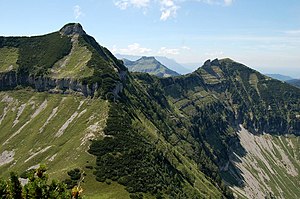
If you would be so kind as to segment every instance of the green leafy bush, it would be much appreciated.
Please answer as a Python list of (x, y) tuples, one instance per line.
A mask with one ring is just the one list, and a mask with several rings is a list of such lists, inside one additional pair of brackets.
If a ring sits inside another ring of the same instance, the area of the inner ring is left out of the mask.
[(65, 184), (56, 180), (52, 180), (49, 184), (48, 181), (48, 177), (46, 173), (46, 167), (42, 165), (33, 172), (28, 172), (28, 181), (23, 187), (19, 181), (19, 177), (16, 173), (12, 172), (10, 176), (10, 180), (6, 180), (0, 179), (0, 198), (7, 199), (31, 199), (38, 198), (40, 199), (45, 198), (65, 199), (76, 198), (80, 198), (77, 192), (72, 192), (68, 190)]

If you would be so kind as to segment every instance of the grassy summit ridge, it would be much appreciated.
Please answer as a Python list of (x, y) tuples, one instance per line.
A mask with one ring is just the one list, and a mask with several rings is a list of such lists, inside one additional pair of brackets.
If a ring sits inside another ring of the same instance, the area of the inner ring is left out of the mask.
[[(114, 98), (118, 94), (115, 90), (121, 79), (121, 74), (127, 70), (107, 49), (101, 46), (90, 36), (84, 32), (80, 24), (67, 24), (59, 31), (40, 36), (26, 37), (0, 37), (0, 47), (2, 52), (1, 67), (1, 71), (5, 72), (11, 72), (10, 75), (17, 80), (12, 87), (21, 86), (30, 86), (36, 88), (36, 84), (46, 84), (44, 82), (49, 80), (66, 79), (77, 81), (84, 85), (88, 85), (89, 89), (96, 89), (96, 95), (105, 98)], [(37, 79), (41, 79), (42, 82), (37, 82)]]

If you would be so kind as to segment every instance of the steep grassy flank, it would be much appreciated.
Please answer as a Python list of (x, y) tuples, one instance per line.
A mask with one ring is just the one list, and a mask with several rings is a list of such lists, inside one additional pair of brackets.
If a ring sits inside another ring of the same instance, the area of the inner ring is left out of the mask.
[(240, 170), (241, 174), (245, 180), (244, 187), (242, 188), (235, 186), (232, 188), (240, 195), (247, 198), (262, 198), (266, 196), (274, 196), (277, 198), (284, 198), (289, 199), (298, 198), (300, 194), (299, 185), (300, 158), (298, 154), (300, 149), (299, 141), (299, 137), (293, 136), (277, 136), (265, 135), (255, 136), (242, 127), (239, 133), (242, 145), (248, 153), (244, 157), (236, 156), (232, 160)]
[(11, 47), (18, 48), (19, 54), (17, 63), (19, 66), (18, 71), (23, 74), (38, 75), (44, 75), (48, 73), (48, 69), (52, 67), (58, 60), (62, 58), (70, 52), (71, 48), (71, 42), (69, 37), (60, 35), (59, 31), (53, 33), (41, 36), (29, 37), (0, 37), (0, 48), (7, 47)]
[[(95, 157), (87, 153), (91, 139), (103, 139), (104, 135), (103, 130), (106, 122), (108, 107), (108, 102), (98, 99), (90, 99), (79, 96), (50, 94), (44, 93), (37, 93), (29, 91), (19, 90), (20, 91), (0, 92), (0, 142), (1, 146), (0, 151), (0, 168), (2, 177), (7, 177), (10, 171), (16, 171), (20, 173), (41, 163), (45, 164), (50, 168), (48, 173), (51, 178), (65, 179), (69, 170), (76, 168), (80, 168), (83, 172), (87, 174), (86, 179), (82, 184), (89, 196), (93, 196), (93, 188), (110, 189), (107, 184), (90, 186), (95, 178), (91, 170), (85, 167), (95, 165)], [(120, 186), (114, 183), (112, 186), (116, 187), (125, 197), (127, 192)], [(102, 192), (108, 195), (112, 193)]]
[(52, 76), (59, 79), (64, 78), (73, 78), (77, 79), (87, 77), (89, 77), (93, 75), (93, 69), (92, 69), (86, 66), (88, 62), (91, 58), (92, 54), (87, 48), (78, 42), (78, 36), (74, 36), (73, 39), (73, 46), (71, 51), (70, 54), (65, 57), (54, 65), (53, 69), (50, 71), (52, 72), (51, 76)]
[(26, 91), (17, 91), (13, 92), (1, 93), (1, 133), (1, 139), (2, 146), (1, 151), (15, 151), (14, 162), (24, 162), (12, 167), (12, 169), (25, 170), (32, 166), (42, 162), (48, 164), (54, 171), (59, 172), (58, 177), (66, 166), (70, 167), (82, 164), (87, 156), (85, 152), (87, 149), (90, 138), (103, 136), (102, 130), (105, 124), (107, 112), (107, 103), (103, 101), (86, 99), (80, 97), (57, 95), (51, 95), (43, 93), (34, 93)]
[(210, 145), (217, 161), (222, 164), (226, 163), (228, 159), (227, 151), (233, 140), (237, 140), (234, 129), (238, 128), (237, 124), (244, 124), (247, 129), (254, 133), (269, 132), (267, 133), (278, 134), (292, 133), (299, 134), (300, 130), (300, 100), (300, 90), (287, 84), (267, 77), (243, 65), (228, 59), (221, 60), (207, 61), (203, 66), (193, 73), (186, 76), (165, 79), (161, 79), (159, 84), (165, 92), (167, 99), (184, 115), (189, 118), (196, 130), (194, 133), (195, 138), (202, 137)]
[(116, 59), (106, 48), (99, 45), (94, 38), (88, 35), (82, 35), (79, 39), (79, 43), (85, 46), (92, 54), (91, 59), (87, 63), (88, 67), (94, 70), (92, 77), (87, 77), (82, 79), (83, 82), (90, 85), (97, 83), (99, 87), (98, 92), (100, 96), (106, 99), (112, 99), (115, 94), (113, 92), (114, 90), (120, 82), (122, 77), (122, 72), (124, 74), (127, 70), (125, 66), (121, 62), (121, 61)]
[[(272, 134), (299, 133), (299, 101), (300, 91), (286, 84), (268, 78), (241, 64), (226, 59), (219, 61), (208, 62), (201, 68), (188, 76), (161, 79), (145, 74), (137, 73), (127, 81), (121, 103), (127, 107), (114, 110), (127, 110), (119, 115), (112, 115), (113, 121), (121, 121), (106, 129), (107, 133), (116, 136), (116, 140), (106, 139), (109, 144), (102, 141), (94, 144), (92, 153), (97, 155), (97, 163), (99, 167), (97, 172), (98, 180), (116, 179), (125, 185), (130, 192), (146, 192), (163, 194), (188, 198), (196, 195), (204, 197), (220, 197), (224, 195), (231, 197), (230, 193), (224, 185), (219, 174), (220, 169), (224, 179), (233, 186), (236, 193), (242, 197), (264, 197), (273, 195), (288, 198), (299, 197), (299, 192), (295, 189), (298, 185), (298, 164), (295, 158), (289, 158), (276, 142), (276, 138), (270, 142), (261, 140), (259, 141), (262, 146), (247, 147), (244, 143), (251, 143), (251, 139), (244, 139), (235, 132), (240, 128), (239, 124), (245, 125), (254, 133), (260, 133), (264, 131)], [(239, 160), (256, 150), (261, 151), (253, 154), (258, 155), (257, 159), (250, 157), (249, 164), (243, 168), (238, 165)], [(137, 169), (132, 173), (112, 165), (123, 165), (127, 164), (126, 168), (134, 168), (134, 165), (145, 165), (147, 169)], [(153, 167), (164, 178), (155, 178), (151, 182), (145, 173), (150, 174)], [(138, 183), (149, 182), (141, 189), (130, 176), (143, 180)], [(169, 176), (174, 172), (178, 178), (173, 179), (173, 184), (168, 184)], [(164, 166), (163, 172), (153, 162), (157, 162), (161, 159)], [(141, 145), (135, 144), (131, 139), (130, 135), (140, 140)], [(235, 153), (238, 157), (237, 164), (233, 164), (231, 157)], [(261, 150), (260, 147), (268, 148), (272, 143), (275, 152), (266, 149)], [(136, 159), (131, 159), (135, 151), (140, 151)], [(179, 188), (175, 192), (172, 186), (178, 182)], [(107, 170), (101, 170), (104, 165), (109, 165)], [(161, 188), (156, 184), (165, 184)], [(246, 136), (253, 136), (249, 131)], [(268, 135), (267, 140), (274, 137)], [(151, 166), (145, 163), (143, 162), (151, 162)], [(127, 151), (128, 147), (134, 151)], [(160, 157), (162, 151), (164, 158)], [(294, 153), (300, 149), (296, 148)], [(132, 118), (131, 122), (127, 118)], [(123, 140), (128, 140), (124, 144)], [(227, 172), (229, 167), (231, 172)], [(142, 139), (139, 134), (143, 135)]]
[[(205, 197), (218, 198), (222, 196), (220, 192), (205, 175), (203, 172), (199, 171), (198, 167), (196, 162), (185, 156), (181, 153), (185, 153), (183, 148), (179, 146), (175, 146), (175, 147), (171, 144), (160, 134), (157, 131), (154, 124), (150, 121), (140, 112), (137, 119), (134, 124), (140, 130), (142, 134), (155, 144), (159, 151), (166, 151), (166, 155), (175, 168), (183, 174), (186, 175), (185, 177), (192, 182), (192, 188), (196, 189), (201, 197)], [(189, 182), (185, 184), (184, 190), (188, 192), (192, 192)], [(184, 144), (188, 146), (190, 144), (186, 143)]]
[(12, 71), (10, 70), (16, 69), (17, 65), (18, 55), (18, 50), (17, 48), (7, 47), (3, 47), (5, 48), (0, 48), (0, 73), (5, 72)]
[[(185, 76), (160, 79), (140, 74), (136, 74), (135, 78), (139, 84), (144, 86), (143, 90), (147, 91), (149, 96), (153, 97), (151, 101), (156, 101), (161, 107), (152, 112), (150, 107), (145, 108), (148, 117), (154, 121), (161, 118), (164, 118), (162, 126), (168, 121), (166, 115), (172, 115), (173, 124), (171, 128), (181, 127), (181, 130), (174, 130), (180, 134), (178, 135), (182, 141), (186, 135), (183, 130), (183, 126), (187, 126), (189, 134), (194, 138), (188, 138), (188, 141), (195, 140), (199, 143), (193, 145), (200, 145), (206, 155), (199, 158), (197, 163), (202, 166), (201, 170), (208, 176), (212, 175), (214, 180), (218, 179), (218, 175), (214, 175), (214, 164), (218, 166), (221, 171), (226, 171), (230, 166), (233, 171), (230, 173), (222, 173), (222, 177), (228, 182), (241, 188), (247, 179), (242, 175), (238, 175), (241, 169), (234, 165), (232, 167), (230, 159), (232, 152), (244, 158), (248, 151), (241, 145), (239, 136), (235, 133), (239, 128), (238, 124), (242, 124), (249, 129), (252, 133), (261, 134), (265, 132), (275, 135), (283, 135), (287, 133), (292, 133), (299, 134), (300, 130), (300, 111), (299, 90), (279, 81), (267, 77), (243, 65), (228, 59), (205, 62), (204, 66), (193, 73)], [(280, 176), (270, 180), (274, 182), (266, 185), (260, 185), (264, 181), (259, 181), (256, 188), (254, 184), (250, 184), (252, 189), (259, 189), (260, 186), (265, 186), (263, 190), (269, 190), (277, 196), (274, 184), (287, 178), (289, 170), (286, 168), (276, 173)], [(283, 192), (282, 196), (291, 198), (299, 195), (299, 193), (282, 187)], [(264, 169), (264, 164), (258, 161), (257, 165), (250, 166), (250, 168), (255, 166), (259, 169)], [(176, 144), (180, 143), (173, 134), (170, 139)], [(183, 148), (187, 155), (196, 149)], [(161, 110), (169, 110), (169, 114), (166, 114), (160, 117)], [(253, 178), (255, 180), (260, 180), (261, 174), (257, 173)], [(245, 170), (242, 174), (247, 175), (247, 172), (258, 173), (252, 170), (250, 171)], [(173, 131), (169, 128), (164, 130), (170, 134)], [(207, 156), (213, 163), (204, 161)], [(264, 158), (268, 159), (268, 154), (263, 154)], [(265, 197), (268, 192), (260, 196)], [(212, 167), (205, 168), (206, 164)], [(149, 104), (140, 102), (139, 104)], [(276, 162), (281, 162), (277, 158)], [(279, 152), (276, 157), (280, 156)], [(293, 167), (297, 167), (296, 163)]]
[[(150, 186), (155, 188), (160, 192), (165, 193), (165, 189), (169, 190), (168, 195), (187, 198), (200, 197), (209, 197), (218, 198), (222, 196), (230, 197), (230, 193), (222, 183), (220, 177), (217, 173), (217, 168), (209, 158), (204, 150), (204, 146), (192, 137), (189, 133), (190, 124), (186, 124), (187, 120), (179, 117), (168, 104), (160, 89), (157, 86), (156, 78), (147, 74), (136, 74), (136, 79), (129, 78), (126, 83), (126, 87), (122, 99), (121, 103), (125, 103), (126, 111), (129, 115), (125, 118), (132, 118), (133, 121), (131, 121), (133, 129), (130, 134), (137, 138), (136, 133), (143, 135), (144, 142), (149, 144), (143, 147), (139, 153), (143, 154), (144, 160), (150, 156), (157, 158), (156, 162), (161, 162), (159, 167), (155, 169), (158, 173), (160, 167), (166, 167), (159, 176), (166, 176), (161, 179), (153, 179), (150, 181), (158, 180), (162, 182), (158, 183), (165, 185), (159, 188), (156, 183)], [(173, 184), (169, 184), (170, 172), (179, 177), (172, 180)], [(173, 187), (175, 182), (180, 182), (181, 186), (180, 185), (174, 193)], [(151, 154), (148, 154), (147, 149), (149, 146), (152, 152)], [(152, 191), (148, 186), (145, 186), (146, 191)], [(141, 80), (146, 80), (150, 81), (146, 84)], [(147, 182), (147, 178), (140, 177)], [(155, 162), (151, 167), (156, 167)], [(129, 148), (139, 147), (135, 145)], [(120, 119), (114, 118), (114, 121)], [(124, 124), (130, 124), (128, 121)], [(129, 140), (126, 144), (130, 144)]]
[[(130, 119), (135, 113), (129, 110), (121, 105), (113, 104), (110, 110), (107, 125), (104, 131), (106, 135), (110, 135), (113, 137), (107, 137), (102, 140), (94, 141), (91, 146), (89, 152), (97, 156), (97, 165), (95, 173), (98, 181), (103, 182), (109, 180), (113, 180), (125, 186), (128, 191), (134, 195), (150, 195), (158, 197), (163, 195), (168, 198), (205, 198), (209, 197), (214, 198), (219, 198), (223, 195), (217, 187), (201, 172), (197, 168), (197, 164), (193, 161), (183, 155), (183, 148), (180, 147), (176, 148), (166, 141), (160, 133), (156, 135), (158, 139), (154, 140), (149, 138), (153, 132), (154, 129), (149, 128), (148, 125), (152, 126), (151, 122), (146, 120), (145, 116), (138, 117), (132, 125)], [(146, 131), (142, 130), (148, 128)]]

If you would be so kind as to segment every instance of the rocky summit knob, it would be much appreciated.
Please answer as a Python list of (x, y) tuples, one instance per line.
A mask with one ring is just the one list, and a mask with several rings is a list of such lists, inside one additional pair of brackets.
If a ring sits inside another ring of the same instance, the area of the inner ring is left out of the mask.
[(82, 24), (76, 23), (68, 23), (70, 24), (66, 24), (63, 28), (60, 29), (60, 33), (63, 35), (70, 36), (77, 34), (82, 35), (86, 34), (81, 25)]
[(205, 61), (203, 66), (206, 67), (210, 67), (211, 66), (211, 62), (210, 59), (206, 61)]
[(217, 59), (215, 59), (210, 63), (214, 66), (219, 66), (220, 64), (219, 60)]

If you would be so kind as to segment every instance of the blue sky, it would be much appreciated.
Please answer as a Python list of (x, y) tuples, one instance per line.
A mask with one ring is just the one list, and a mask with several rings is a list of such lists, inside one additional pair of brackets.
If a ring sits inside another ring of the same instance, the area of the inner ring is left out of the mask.
[(68, 22), (78, 22), (82, 24), (87, 33), (95, 37), (100, 44), (109, 48), (112, 52), (117, 53), (139, 55), (157, 55), (170, 57), (181, 63), (201, 63), (208, 59), (228, 57), (243, 63), (264, 73), (280, 73), (300, 78), (300, 0), (294, 0), (71, 0), (0, 0), (0, 35), (6, 36), (19, 35), (37, 35), (55, 31), (59, 29)]

